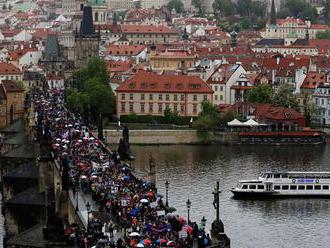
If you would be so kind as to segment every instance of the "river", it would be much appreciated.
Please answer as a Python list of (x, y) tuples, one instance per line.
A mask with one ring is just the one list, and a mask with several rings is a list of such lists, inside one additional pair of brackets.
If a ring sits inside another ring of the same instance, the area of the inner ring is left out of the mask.
[(165, 196), (165, 181), (169, 180), (169, 203), (176, 208), (178, 214), (187, 216), (186, 201), (189, 197), (192, 203), (190, 214), (192, 220), (200, 222), (204, 215), (207, 220), (207, 229), (210, 229), (211, 224), (215, 217), (215, 212), (212, 204), (213, 200), (212, 193), (216, 180), (219, 180), (222, 193), (220, 197), (220, 216), (224, 224), (226, 233), (231, 240), (231, 248), (290, 248), (329, 247), (330, 241), (330, 233), (329, 229), (330, 219), (330, 199), (294, 199), (260, 200), (234, 200), (230, 191), (240, 179), (254, 179), (263, 171), (274, 169), (309, 171), (330, 171), (330, 145), (322, 146), (208, 146), (183, 146), (132, 146), (132, 150), (136, 158), (134, 165), (137, 171), (144, 172), (148, 171), (147, 165), (151, 153), (156, 161), (156, 183), (160, 193)]

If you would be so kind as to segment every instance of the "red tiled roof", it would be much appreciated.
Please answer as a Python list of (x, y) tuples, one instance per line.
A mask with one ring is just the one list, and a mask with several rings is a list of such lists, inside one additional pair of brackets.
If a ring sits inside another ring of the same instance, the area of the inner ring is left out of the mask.
[(132, 68), (133, 64), (131, 61), (116, 61), (110, 60), (112, 61), (106, 61), (106, 63), (108, 67), (110, 73), (115, 72), (125, 72), (131, 68)]
[(317, 29), (328, 30), (329, 28), (329, 26), (324, 24), (311, 24), (311, 27), (309, 28), (313, 29)]
[(6, 93), (9, 92), (21, 92), (25, 90), (18, 85), (18, 84), (13, 81), (9, 80), (2, 80), (2, 84), (3, 88)]
[(284, 19), (276, 19), (276, 23), (279, 25), (283, 25), (287, 23), (295, 23), (300, 25), (304, 25), (306, 23), (301, 19), (292, 17), (288, 17)]
[(164, 93), (168, 92), (177, 93), (199, 93), (212, 94), (213, 92), (210, 86), (197, 76), (175, 75), (160, 75), (153, 73), (142, 71), (137, 72), (131, 79), (127, 80), (119, 86), (116, 90), (118, 92), (155, 92)]
[(26, 48), (22, 49), (19, 49), (12, 51), (9, 52), (9, 55), (12, 61), (15, 61), (20, 58), (28, 52), (38, 51), (38, 49), (34, 48)]
[(164, 26), (144, 25), (121, 25), (121, 29), (123, 33), (160, 33), (158, 34), (167, 33), (177, 33), (177, 32), (172, 30), (171, 28)]
[(1, 30), (2, 35), (6, 37), (12, 37), (20, 33), (22, 31), (20, 30)]
[(135, 56), (141, 53), (146, 47), (145, 45), (111, 45), (107, 47), (107, 54), (110, 55), (117, 56), (115, 55), (122, 56)]
[(4, 75), (19, 74), (21, 73), (20, 69), (16, 67), (12, 64), (8, 63), (0, 62), (0, 75)]
[(268, 121), (285, 121), (304, 120), (304, 116), (295, 110), (294, 109), (276, 106), (272, 106), (271, 104), (249, 103), (237, 103), (233, 105), (232, 104), (231, 110), (236, 112), (239, 108), (243, 111), (250, 111), (249, 115), (251, 115), (255, 116), (257, 120), (261, 122)]
[(309, 71), (302, 85), (301, 84), (301, 88), (310, 89), (314, 89), (318, 87), (319, 85), (324, 83), (326, 79), (325, 76), (325, 74), (316, 72), (313, 72)]
[(317, 47), (318, 49), (319, 54), (322, 54), (327, 52), (328, 54), (330, 51), (330, 40), (328, 39), (312, 39), (309, 41), (310, 45)]

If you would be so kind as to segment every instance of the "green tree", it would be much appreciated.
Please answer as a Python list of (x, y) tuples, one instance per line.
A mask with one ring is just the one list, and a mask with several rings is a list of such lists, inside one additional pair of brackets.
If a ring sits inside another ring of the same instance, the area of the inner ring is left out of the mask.
[(184, 12), (184, 6), (181, 0), (171, 0), (168, 4), (167, 6), (170, 11), (173, 9), (176, 9), (174, 10), (178, 13), (180, 13)]
[(327, 21), (329, 22), (330, 20), (330, 0), (326, 0), (324, 4), (324, 7), (322, 11), (322, 14)]
[(191, 0), (192, 5), (197, 9), (199, 17), (200, 16), (204, 16), (205, 12), (205, 6), (204, 1), (206, 0)]
[(246, 30), (251, 29), (252, 25), (252, 23), (250, 19), (248, 18), (244, 18), (240, 21), (240, 25), (243, 30)]
[(330, 39), (330, 32), (329, 31), (325, 31), (323, 32), (317, 32), (316, 37), (316, 39)]
[(229, 16), (234, 14), (235, 12), (236, 7), (234, 3), (230, 0), (215, 0), (212, 5), (215, 14), (218, 18), (221, 16)]
[(271, 103), (272, 101), (272, 89), (270, 85), (266, 84), (261, 84), (251, 89), (248, 94), (247, 99), (248, 102), (263, 103)]
[(87, 66), (74, 72), (74, 84), (72, 90), (68, 91), (66, 99), (69, 108), (74, 112), (78, 112), (82, 114), (87, 118), (93, 120), (91, 121), (98, 124), (99, 138), (103, 140), (103, 118), (105, 115), (109, 115), (115, 110), (115, 98), (109, 83), (109, 73), (106, 65), (104, 61), (98, 58), (94, 58), (89, 61)]
[(242, 16), (248, 16), (248, 18), (251, 14), (252, 12), (252, 1), (250, 0), (238, 0), (237, 3), (237, 10), (238, 14), (240, 14)]
[(214, 105), (207, 101), (203, 101), (201, 105), (202, 109), (197, 120), (193, 123), (193, 126), (199, 130), (210, 130), (214, 128), (219, 124), (220, 118), (219, 114), (216, 107)]
[(291, 108), (298, 110), (299, 110), (299, 104), (294, 94), (293, 93), (293, 89), (290, 85), (286, 84), (282, 84), (278, 89), (276, 93), (274, 94), (272, 102), (273, 105), (278, 106), (286, 107)]
[(315, 21), (317, 16), (317, 11), (315, 7), (313, 7), (308, 3), (304, 0), (288, 0), (285, 2), (285, 6), (289, 11), (290, 15), (299, 18), (306, 18), (308, 17), (311, 21)]

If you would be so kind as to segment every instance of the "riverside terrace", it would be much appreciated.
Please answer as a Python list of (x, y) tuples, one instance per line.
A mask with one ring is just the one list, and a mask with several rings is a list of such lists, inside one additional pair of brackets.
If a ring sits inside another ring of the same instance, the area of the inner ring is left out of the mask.
[[(51, 146), (53, 156), (62, 173), (62, 190), (70, 192), (70, 199), (78, 192), (80, 198), (92, 197), (91, 204), (87, 201), (86, 208), (77, 205), (77, 215), (84, 220), (87, 212), (87, 230), (80, 230), (75, 223), (67, 223), (65, 231), (70, 245), (78, 247), (91, 247), (95, 245), (99, 247), (185, 247), (229, 247), (228, 243), (224, 246), (213, 244), (209, 235), (204, 230), (205, 226), (198, 226), (196, 222), (187, 221), (184, 217), (167, 214), (162, 214), (168, 209), (163, 202), (161, 196), (157, 194), (157, 190), (152, 184), (134, 176), (130, 167), (121, 162), (116, 152), (111, 152), (99, 140), (92, 136), (88, 130), (83, 124), (80, 117), (74, 115), (66, 110), (64, 103), (63, 91), (50, 91), (46, 92), (35, 92), (33, 96), (34, 108), (36, 112), (37, 139)], [(97, 207), (109, 218), (125, 230), (122, 236), (113, 237), (113, 226), (109, 220), (105, 221), (90, 214), (91, 206)]]

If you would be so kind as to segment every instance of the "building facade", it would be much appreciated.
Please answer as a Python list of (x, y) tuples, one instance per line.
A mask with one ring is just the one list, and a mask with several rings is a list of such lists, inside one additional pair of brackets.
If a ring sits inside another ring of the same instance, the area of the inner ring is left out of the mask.
[(321, 85), (315, 89), (315, 93), (313, 95), (314, 102), (316, 106), (317, 110), (317, 114), (316, 119), (317, 124), (324, 126), (330, 126), (330, 84), (328, 83), (324, 85)]
[(205, 100), (212, 102), (212, 94), (213, 92), (210, 86), (198, 77), (193, 77), (181, 75), (174, 76), (160, 75), (143, 71), (140, 71), (134, 76), (120, 85), (116, 90), (117, 94), (117, 113), (118, 117), (129, 114), (146, 115), (164, 115), (164, 111), (168, 108), (182, 116), (197, 116), (201, 110), (201, 103)]

